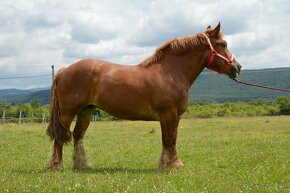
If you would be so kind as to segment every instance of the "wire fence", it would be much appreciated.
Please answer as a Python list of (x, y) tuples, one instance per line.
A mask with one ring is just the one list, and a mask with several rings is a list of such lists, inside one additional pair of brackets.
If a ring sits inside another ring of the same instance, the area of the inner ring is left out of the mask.
[(6, 80), (15, 79), (19, 79), (32, 78), (45, 77), (52, 76), (47, 74), (45, 75), (38, 75), (24, 76), (19, 76), (5, 77), (0, 77), (0, 80)]
[[(24, 113), (22, 112), (24, 111), (19, 111), (19, 113), (17, 113), (17, 117), (15, 114), (9, 114), (4, 111), (6, 110), (3, 110), (0, 114), (0, 124), (12, 123), (19, 124), (29, 124), (38, 123), (47, 124), (49, 121), (49, 116), (45, 113), (32, 113), (28, 115)], [(91, 121), (94, 122), (105, 120), (109, 120), (113, 119), (113, 116), (107, 117), (107, 119), (101, 118), (98, 112), (97, 112), (91, 116)], [(76, 121), (76, 117), (75, 116), (74, 121)]]
[(33, 87), (37, 86), (41, 87), (45, 87), (51, 85), (51, 81), (48, 79), (50, 76), (52, 81), (54, 79), (54, 75), (55, 65), (47, 66), (40, 65), (38, 66), (35, 65), (31, 66), (20, 66), (12, 65), (13, 64), (9, 65), (1, 66), (1, 68), (3, 71), (1, 76), (0, 77), (1, 85), (2, 89), (8, 89), (12, 87), (17, 87), (21, 86), (25, 87), (29, 85), (33, 85)]
[(49, 117), (44, 113), (32, 113), (29, 115), (24, 115), (22, 111), (19, 112), (18, 116), (6, 114), (4, 110), (0, 115), (1, 117), (1, 122), (2, 124), (9, 123), (26, 124), (31, 123), (40, 123), (44, 124), (48, 123)]

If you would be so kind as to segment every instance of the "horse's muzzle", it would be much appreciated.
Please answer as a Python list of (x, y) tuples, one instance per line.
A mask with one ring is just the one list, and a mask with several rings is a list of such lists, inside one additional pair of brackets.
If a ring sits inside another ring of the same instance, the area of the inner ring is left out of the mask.
[(240, 73), (242, 66), (239, 64), (233, 64), (230, 69), (229, 77), (232, 79), (234, 79), (238, 77)]

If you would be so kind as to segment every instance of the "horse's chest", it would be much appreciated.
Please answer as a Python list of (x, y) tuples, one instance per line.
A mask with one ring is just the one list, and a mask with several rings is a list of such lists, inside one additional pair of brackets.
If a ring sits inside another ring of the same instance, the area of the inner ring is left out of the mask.
[(185, 93), (184, 95), (179, 98), (181, 99), (177, 102), (177, 106), (178, 110), (180, 116), (182, 114), (186, 111), (188, 104), (188, 93)]

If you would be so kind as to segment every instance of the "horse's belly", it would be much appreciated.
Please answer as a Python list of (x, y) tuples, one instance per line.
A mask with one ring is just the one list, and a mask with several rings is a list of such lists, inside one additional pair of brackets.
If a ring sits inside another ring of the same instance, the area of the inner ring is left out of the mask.
[(144, 107), (140, 108), (133, 107), (131, 108), (118, 106), (110, 107), (104, 106), (106, 107), (101, 106), (100, 108), (105, 111), (112, 115), (122, 119), (135, 120), (158, 120), (158, 118), (157, 114), (152, 111), (148, 106), (148, 108)]
[(112, 115), (123, 119), (134, 120), (158, 120), (158, 116), (157, 114), (147, 102), (147, 104), (143, 101), (140, 99), (133, 99), (129, 97), (120, 97), (110, 96), (112, 97), (99, 98), (96, 102), (97, 106), (101, 109), (107, 112)]

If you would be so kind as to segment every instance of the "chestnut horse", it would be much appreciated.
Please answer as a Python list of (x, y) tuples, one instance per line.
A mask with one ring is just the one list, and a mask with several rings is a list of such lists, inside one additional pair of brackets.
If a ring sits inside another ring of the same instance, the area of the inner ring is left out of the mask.
[[(95, 109), (99, 108), (119, 118), (133, 120), (152, 120), (160, 122), (162, 134), (162, 144), (163, 148), (159, 164), (159, 168), (181, 168), (183, 164), (177, 155), (176, 147), (177, 131), (180, 117), (186, 110), (188, 103), (189, 89), (192, 84), (205, 67), (226, 75), (233, 79), (239, 75), (241, 66), (237, 60), (228, 49), (226, 41), (221, 38), (220, 23), (212, 30), (209, 26), (205, 32), (174, 39), (167, 42), (160, 46), (153, 55), (137, 65), (120, 65), (99, 60), (91, 59), (84, 59), (58, 71), (51, 89), (50, 104), (50, 120), (47, 132), (50, 137), (54, 142), (52, 153), (48, 167), (51, 169), (62, 169), (62, 153), (63, 145), (69, 142), (73, 136), (74, 143), (73, 158), (73, 164), (74, 168), (85, 168), (89, 167), (85, 154), (83, 143), (84, 136), (90, 122), (91, 116)], [(70, 126), (75, 116), (77, 116), (76, 124), (71, 134)]]

